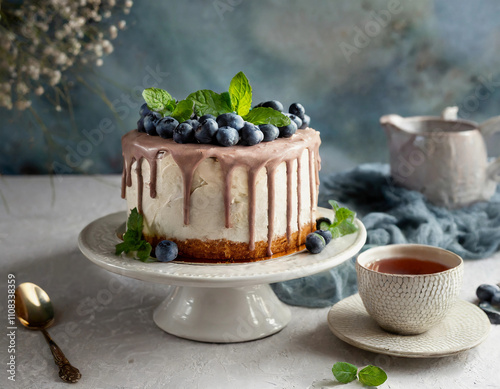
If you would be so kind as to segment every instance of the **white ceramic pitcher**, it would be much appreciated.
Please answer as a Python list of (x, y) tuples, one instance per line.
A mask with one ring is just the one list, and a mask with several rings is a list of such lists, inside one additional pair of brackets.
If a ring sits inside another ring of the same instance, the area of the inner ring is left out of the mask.
[(443, 113), (443, 117), (420, 116), (404, 118), (394, 114), (382, 116), (380, 122), (387, 135), (390, 154), (391, 175), (396, 183), (404, 187), (421, 192), (434, 204), (451, 208), (462, 207), (478, 201), (489, 200), (495, 191), (497, 183), (500, 182), (500, 157), (489, 164), (484, 139), (500, 130), (500, 116), (492, 118), (481, 124), (466, 120), (456, 119), (456, 110), (449, 108)]

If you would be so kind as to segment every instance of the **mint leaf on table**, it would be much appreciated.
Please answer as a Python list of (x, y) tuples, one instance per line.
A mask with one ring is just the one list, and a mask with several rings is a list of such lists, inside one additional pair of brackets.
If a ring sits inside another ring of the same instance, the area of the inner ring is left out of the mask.
[(217, 116), (223, 113), (231, 112), (232, 108), (228, 101), (227, 97), (210, 90), (204, 89), (206, 90), (200, 90), (189, 95), (185, 100), (191, 100), (194, 104), (194, 110), (197, 116), (202, 116), (208, 113), (212, 115)]
[(378, 386), (384, 383), (387, 379), (387, 375), (384, 370), (378, 367), (371, 365), (369, 365), (364, 368), (360, 370), (358, 374), (360, 382), (365, 385), (370, 386)]
[(129, 215), (127, 222), (127, 229), (123, 237), (123, 241), (115, 246), (115, 254), (119, 255), (123, 252), (127, 253), (135, 252), (135, 258), (143, 262), (155, 262), (157, 261), (150, 257), (152, 247), (149, 242), (145, 241), (142, 237), (143, 221), (143, 216), (137, 212), (137, 208), (134, 208)]
[(329, 203), (332, 207), (335, 213), (335, 217), (332, 223), (328, 228), (332, 234), (333, 239), (353, 233), (357, 231), (358, 227), (354, 223), (356, 212), (352, 211), (347, 208), (341, 207), (334, 201), (330, 199)]
[(162, 89), (158, 88), (148, 88), (143, 91), (142, 95), (147, 104), (148, 108), (152, 110), (163, 114), (167, 113), (167, 114), (174, 110), (176, 105), (175, 101), (170, 94), (166, 91)]
[(247, 78), (243, 72), (238, 72), (233, 78), (230, 83), (229, 92), (232, 108), (238, 115), (243, 116), (247, 115), (251, 109), (252, 97), (252, 89)]
[(286, 126), (290, 124), (290, 118), (282, 113), (271, 108), (265, 107), (257, 107), (252, 109), (249, 113), (244, 116), (243, 115), (243, 119), (256, 125), (265, 124), (271, 124), (277, 127), (281, 127)]
[(357, 373), (358, 368), (350, 363), (342, 362), (338, 362), (333, 365), (332, 370), (333, 374), (338, 381), (342, 383), (348, 383), (356, 379)]
[(333, 365), (332, 370), (333, 374), (338, 381), (345, 384), (354, 381), (357, 377), (361, 384), (368, 386), (378, 386), (383, 384), (387, 379), (387, 375), (384, 370), (378, 367), (371, 365), (366, 366), (358, 372), (358, 368), (356, 366), (346, 362), (338, 362)]
[(181, 123), (187, 120), (191, 117), (193, 110), (193, 101), (189, 100), (182, 100), (180, 101), (179, 101), (174, 109), (170, 114), (170, 116), (174, 118), (180, 123)]

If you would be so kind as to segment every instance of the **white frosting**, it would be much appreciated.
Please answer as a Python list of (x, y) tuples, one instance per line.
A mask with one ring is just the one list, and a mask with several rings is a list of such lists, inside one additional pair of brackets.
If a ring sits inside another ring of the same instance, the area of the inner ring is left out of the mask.
[[(144, 194), (142, 206), (145, 224), (144, 234), (181, 240), (190, 239), (213, 240), (225, 239), (237, 242), (249, 242), (248, 203), (248, 181), (245, 167), (236, 167), (233, 173), (231, 187), (230, 228), (225, 228), (225, 211), (223, 195), (224, 182), (220, 163), (214, 158), (208, 158), (202, 161), (195, 171), (191, 188), (190, 209), (190, 225), (184, 225), (183, 197), (183, 179), (179, 168), (170, 154), (165, 154), (158, 160), (157, 181), (157, 196), (153, 198)], [(275, 217), (273, 237), (285, 236), (287, 232), (287, 180), (286, 163), (282, 162), (278, 167), (275, 174)], [(257, 175), (256, 188), (255, 241), (268, 241), (268, 186), (266, 169), (262, 168)], [(300, 220), (303, 227), (311, 222), (311, 202), (309, 168), (309, 154), (306, 148), (301, 156), (301, 210)], [(291, 233), (297, 232), (297, 161), (292, 162), (292, 202)], [(126, 187), (126, 198), (129, 211), (138, 206), (138, 191), (135, 161), (132, 166), (132, 187)], [(142, 174), (144, 178), (144, 193), (148, 195), (150, 186), (150, 168), (148, 160), (142, 159)], [(312, 202), (316, 205), (316, 199)]]

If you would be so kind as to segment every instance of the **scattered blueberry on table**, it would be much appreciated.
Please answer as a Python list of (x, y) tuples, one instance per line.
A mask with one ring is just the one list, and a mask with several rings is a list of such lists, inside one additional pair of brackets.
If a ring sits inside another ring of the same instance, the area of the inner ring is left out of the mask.
[(486, 314), (492, 324), (500, 324), (500, 290), (499, 286), (495, 285), (487, 284), (481, 284), (476, 291), (477, 296), (480, 301), (479, 306)]

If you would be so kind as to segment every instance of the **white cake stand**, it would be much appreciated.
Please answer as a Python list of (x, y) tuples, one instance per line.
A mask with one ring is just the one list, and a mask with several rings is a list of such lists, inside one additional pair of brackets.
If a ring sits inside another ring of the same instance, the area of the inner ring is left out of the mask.
[[(366, 231), (362, 223), (356, 219), (356, 224), (359, 228), (357, 232), (332, 241), (320, 254), (311, 254), (306, 251), (273, 259), (256, 262), (236, 264), (191, 264), (178, 262), (162, 263), (143, 263), (124, 256), (115, 256), (115, 245), (120, 242), (117, 232), (125, 229), (126, 212), (119, 212), (97, 219), (82, 230), (79, 236), (79, 247), (83, 254), (96, 264), (113, 273), (145, 281), (173, 285), (166, 298), (155, 310), (153, 318), (156, 324), (166, 332), (180, 337), (198, 341), (227, 343), (254, 340), (274, 334), (284, 328), (291, 319), (291, 313), (288, 307), (277, 298), (268, 284), (311, 275), (334, 267), (354, 256), (364, 245), (366, 238)], [(320, 208), (320, 213), (326, 217), (334, 215), (330, 211)]]

